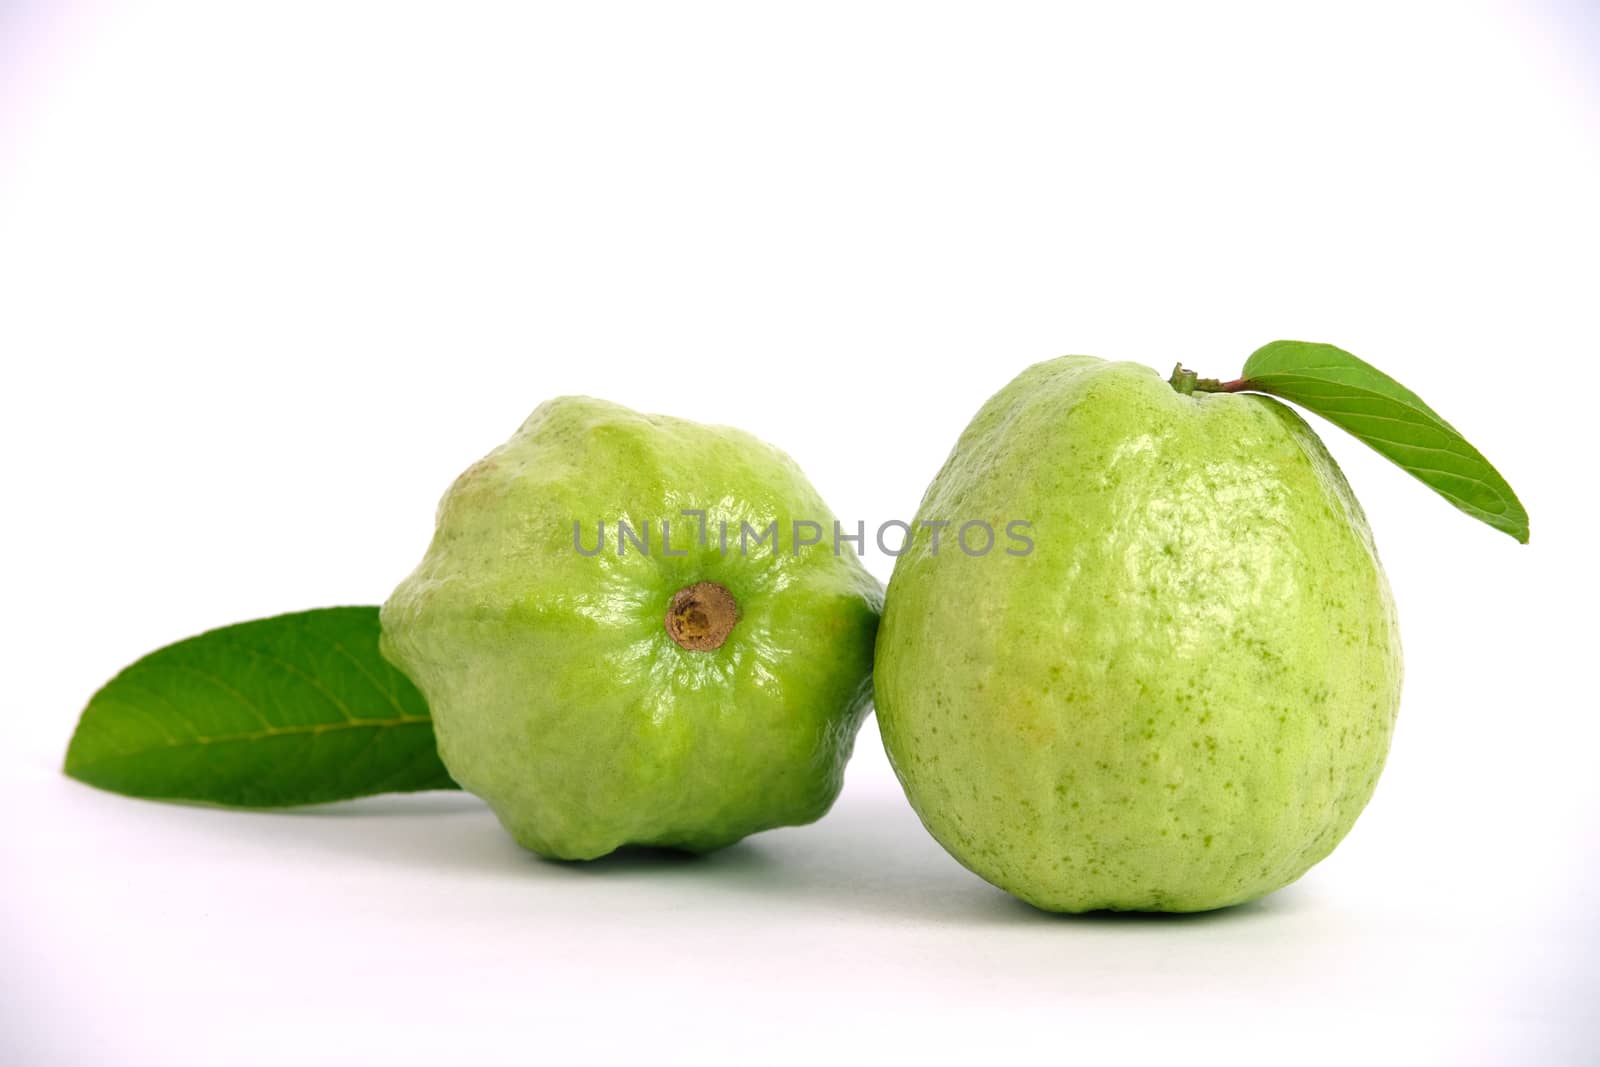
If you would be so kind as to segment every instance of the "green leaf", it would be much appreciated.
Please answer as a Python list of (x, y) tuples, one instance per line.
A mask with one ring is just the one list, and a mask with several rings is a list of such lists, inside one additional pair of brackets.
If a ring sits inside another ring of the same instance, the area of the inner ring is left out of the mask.
[(126, 795), (251, 807), (273, 807), (326, 802), (379, 793), (455, 788), (439, 759), (429, 713), (422, 695), (380, 653), (377, 607), (340, 607), (282, 615), (213, 630), (155, 651), (122, 671), (93, 696), (82, 716), (66, 754), (65, 773), (88, 784)]
[(1252, 390), (1270, 394), (1296, 403), (1344, 429), (1422, 481), (1462, 511), (1527, 544), (1529, 537), (1528, 515), (1509, 484), (1476, 448), (1410, 390), (1360, 359), (1332, 345), (1293, 341), (1275, 341), (1259, 349), (1246, 361), (1241, 379), (1219, 387), (1228, 391)]

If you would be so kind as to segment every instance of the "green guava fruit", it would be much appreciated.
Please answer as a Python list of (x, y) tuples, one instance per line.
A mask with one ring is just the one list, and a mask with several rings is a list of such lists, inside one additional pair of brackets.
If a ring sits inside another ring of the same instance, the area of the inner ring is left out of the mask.
[(817, 529), (834, 530), (833, 517), (792, 459), (743, 431), (634, 412), (606, 401), (568, 396), (540, 405), (512, 438), (458, 477), (439, 505), (436, 532), (424, 559), (381, 608), (382, 649), (426, 695), (442, 758), (453, 779), (488, 803), (517, 842), (545, 857), (588, 860), (629, 844), (704, 852), (764, 829), (813, 821), (830, 809), (870, 699), (873, 646), (883, 592), (847, 543), (818, 538)]
[[(1336, 847), (1372, 795), (1386, 756), (1400, 696), (1401, 658), (1394, 605), (1362, 511), (1324, 445), (1296, 413), (1266, 396), (1217, 393), (1180, 394), (1148, 367), (1075, 356), (1035, 364), (980, 409), (924, 496), (909, 544), (895, 563), (877, 647), (876, 703), (885, 749), (914, 808), (935, 839), (976, 874), (1044, 910), (1200, 911), (1246, 902), (1294, 881)], [(950, 534), (974, 520), (1024, 533), (1004, 550), (970, 554)], [(924, 522), (948, 522), (942, 543)]]

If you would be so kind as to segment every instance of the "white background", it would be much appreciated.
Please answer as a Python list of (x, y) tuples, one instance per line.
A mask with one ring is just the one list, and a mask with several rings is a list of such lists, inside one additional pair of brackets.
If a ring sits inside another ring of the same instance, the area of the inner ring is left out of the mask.
[[(0, 7), (0, 460), (4, 467), (0, 834), (0, 1062), (122, 1064), (910, 1061), (1595, 1063), (1599, 972), (1594, 460), (1600, 168), (1600, 18), (1574, 4), (1184, 8), (920, 4), (181, 5)], [(1368, 509), (1401, 608), (1408, 676), (1395, 751), (1374, 802), (1342, 848), (1298, 884), (1255, 905), (1193, 918), (1057, 918), (1033, 911), (967, 874), (927, 838), (899, 794), (869, 722), (836, 810), (816, 826), (767, 833), (706, 860), (551, 865), (521, 853), (470, 796), (412, 796), (275, 815), (132, 802), (69, 782), (57, 770), (78, 711), (97, 686), (141, 653), (211, 626), (315, 605), (379, 602), (421, 556), (438, 493), (544, 398), (570, 391), (753, 430), (793, 453), (841, 517), (903, 519), (981, 401), (1031, 361), (1077, 351), (1230, 377), (1253, 348), (1279, 336), (1340, 343), (1414, 387), (1499, 465), (1533, 515), (1529, 548), (1468, 520), (1336, 429), (1326, 437)]]

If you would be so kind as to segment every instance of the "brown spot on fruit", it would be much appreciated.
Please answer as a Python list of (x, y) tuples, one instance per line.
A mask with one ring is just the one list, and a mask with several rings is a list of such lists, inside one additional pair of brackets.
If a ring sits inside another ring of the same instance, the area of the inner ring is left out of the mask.
[(675, 643), (688, 651), (710, 651), (721, 647), (739, 618), (738, 605), (731, 593), (718, 582), (700, 581), (679, 590), (673, 597), (666, 614), (664, 623), (666, 631)]

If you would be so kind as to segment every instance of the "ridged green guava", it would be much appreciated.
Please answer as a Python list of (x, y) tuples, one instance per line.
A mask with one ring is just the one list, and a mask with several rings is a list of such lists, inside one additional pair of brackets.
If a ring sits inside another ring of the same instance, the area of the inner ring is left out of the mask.
[(518, 843), (547, 857), (587, 860), (629, 843), (707, 852), (766, 828), (814, 821), (831, 807), (870, 697), (873, 644), (883, 593), (848, 543), (835, 552), (833, 517), (791, 458), (742, 431), (643, 414), (600, 400), (567, 396), (541, 405), (511, 439), (461, 475), (443, 498), (428, 554), (382, 608), (383, 651), (428, 698), (444, 765), (462, 786), (486, 800)]
[[(877, 647), (876, 703), (884, 744), (908, 797), (929, 831), (954, 857), (987, 880), (1044, 909), (1196, 911), (1249, 901), (1293, 881), (1331, 852), (1368, 802), (1383, 766), (1398, 705), (1401, 660), (1395, 611), (1362, 510), (1321, 442), (1297, 414), (1267, 396), (1180, 392), (1145, 366), (1066, 356), (1030, 367), (982, 407), (925, 494), (911, 543), (895, 564)], [(976, 521), (998, 528), (1022, 520), (1032, 552), (969, 555), (947, 534), (936, 551), (928, 521)]]

